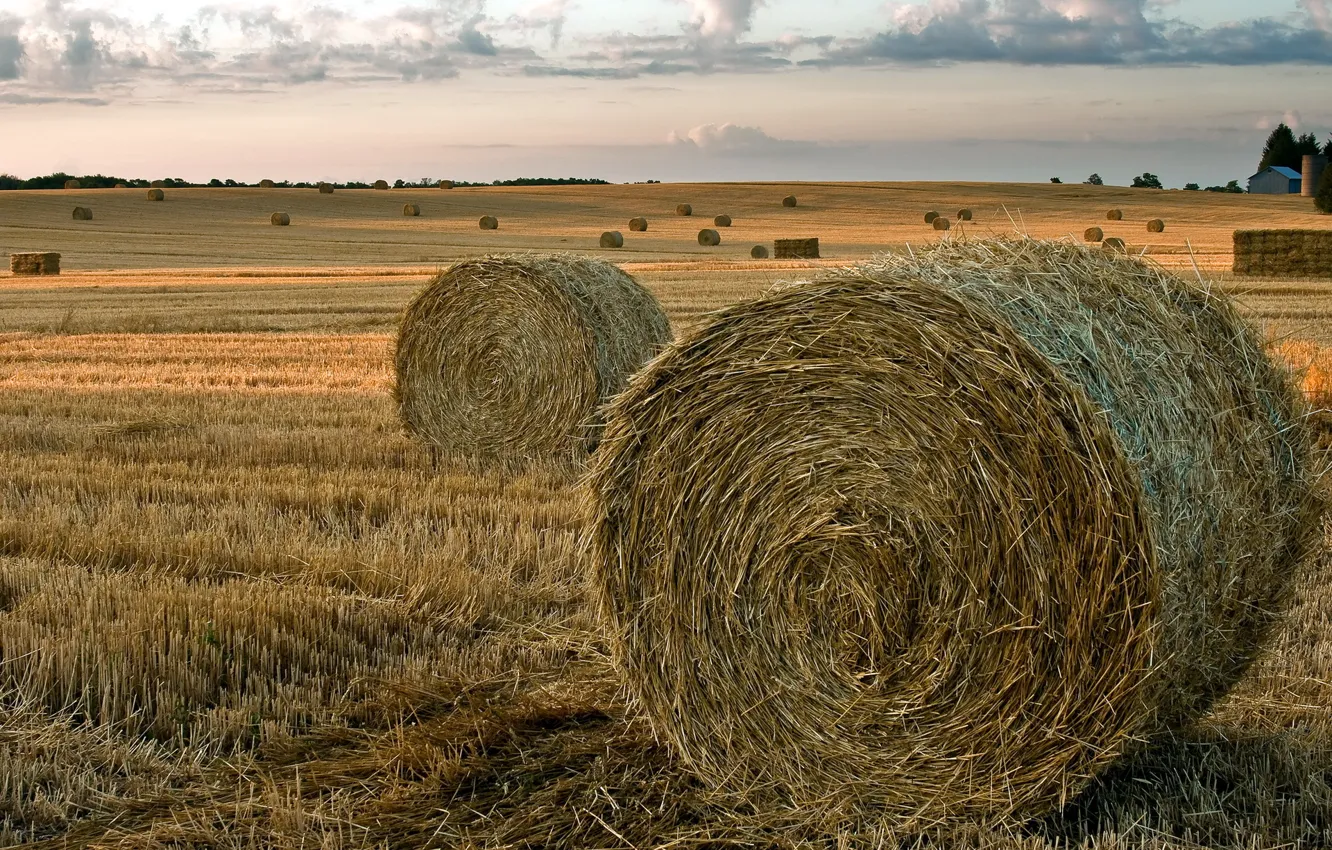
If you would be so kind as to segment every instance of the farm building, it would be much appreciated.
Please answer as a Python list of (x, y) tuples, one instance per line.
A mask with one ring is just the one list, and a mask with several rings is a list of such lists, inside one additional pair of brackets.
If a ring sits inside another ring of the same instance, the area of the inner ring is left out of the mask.
[(1302, 178), (1300, 173), (1292, 169), (1280, 166), (1272, 166), (1249, 178), (1248, 185), (1250, 194), (1300, 194)]

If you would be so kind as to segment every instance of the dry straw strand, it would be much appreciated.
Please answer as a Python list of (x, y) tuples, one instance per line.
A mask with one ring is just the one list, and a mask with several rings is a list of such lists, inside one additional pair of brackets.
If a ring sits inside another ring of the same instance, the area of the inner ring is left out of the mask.
[(150, 188), (147, 194), (147, 200), (157, 202), (164, 201), (165, 197), (164, 191), (159, 188)]
[(462, 261), (436, 276), (406, 309), (397, 341), (395, 395), (405, 428), (444, 456), (501, 466), (542, 458), (582, 460), (600, 439), (602, 404), (622, 389), (631, 375), (672, 340), (670, 325), (656, 299), (627, 274), (610, 263), (574, 256), (525, 255), (488, 257)]
[(1105, 238), (1102, 228), (1093, 226), (1086, 229), (1083, 236), (1084, 242), (1095, 243), (1101, 243)]
[(637, 217), (629, 220), (629, 228), (631, 232), (646, 232), (648, 229), (648, 220), (643, 217)]
[(1101, 242), (1104, 249), (1114, 251), (1123, 254), (1127, 254), (1127, 246), (1123, 239), (1118, 237), (1108, 237)]
[(275, 226), (289, 226), (291, 221), (289, 213), (284, 212), (275, 212), (271, 214), (270, 219), (271, 224)]
[(698, 232), (697, 240), (699, 245), (709, 247), (719, 246), (721, 242), (720, 234), (715, 229), (703, 229)]
[(617, 231), (608, 231), (601, 234), (599, 245), (601, 248), (610, 249), (618, 249), (624, 247), (624, 238), (621, 232)]
[(479, 227), (483, 230), (497, 230), (499, 226), (498, 218), (486, 214), (479, 219)]
[(1165, 229), (1165, 224), (1163, 220), (1159, 219), (1152, 219), (1147, 224), (1147, 230), (1152, 233), (1162, 233)]
[(906, 831), (937, 824), (1040, 816), (1067, 800), (1135, 744), (1197, 718), (1243, 674), (1290, 594), (1291, 580), (1317, 540), (1318, 510), (1299, 395), (1228, 301), (1156, 267), (1094, 247), (1020, 240), (948, 243), (846, 270), (728, 309), (650, 364), (613, 403), (589, 479), (594, 580), (616, 663), (656, 731), (708, 784), (827, 825), (885, 820)]

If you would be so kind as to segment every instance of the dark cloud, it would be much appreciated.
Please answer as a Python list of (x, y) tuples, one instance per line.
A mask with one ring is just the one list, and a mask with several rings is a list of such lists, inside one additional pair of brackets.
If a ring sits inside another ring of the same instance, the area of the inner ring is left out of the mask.
[(0, 81), (18, 79), (20, 75), (20, 69), (25, 53), (23, 44), (16, 34), (0, 34)]

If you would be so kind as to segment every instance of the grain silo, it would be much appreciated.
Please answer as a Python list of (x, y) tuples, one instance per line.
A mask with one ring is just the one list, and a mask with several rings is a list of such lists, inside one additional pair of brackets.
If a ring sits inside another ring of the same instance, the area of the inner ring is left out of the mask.
[(1316, 194), (1320, 180), (1328, 164), (1328, 157), (1321, 155), (1304, 155), (1302, 162), (1301, 196), (1312, 197)]

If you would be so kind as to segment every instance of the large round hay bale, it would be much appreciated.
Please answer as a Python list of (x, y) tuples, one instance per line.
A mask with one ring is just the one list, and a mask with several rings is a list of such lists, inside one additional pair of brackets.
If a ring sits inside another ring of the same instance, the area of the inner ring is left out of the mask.
[(1123, 239), (1118, 237), (1111, 237), (1103, 239), (1102, 247), (1107, 250), (1114, 251), (1123, 254), (1127, 254), (1127, 246)]
[(76, 206), (73, 210), (72, 216), (73, 220), (86, 221), (92, 220), (93, 216), (91, 209), (86, 207)]
[(629, 220), (629, 229), (633, 232), (646, 232), (648, 229), (648, 220), (643, 217), (637, 217)]
[(1105, 237), (1102, 228), (1093, 226), (1086, 229), (1083, 236), (1085, 242), (1092, 243), (1099, 243), (1103, 241)]
[(64, 189), (69, 190), (76, 190), (81, 189), (81, 184), (79, 180), (75, 179), (71, 179), (64, 182)]
[(1123, 212), (1119, 209), (1112, 209), (1107, 212), (1106, 219), (1112, 221), (1121, 221), (1123, 218)]
[(964, 208), (958, 211), (957, 217), (959, 221), (972, 221), (974, 216), (971, 209)]
[(1239, 679), (1289, 598), (1292, 579), (1318, 539), (1318, 512), (1301, 404), (1285, 373), (1266, 358), (1260, 337), (1222, 296), (1139, 261), (1093, 247), (1025, 241), (947, 243), (792, 286), (728, 309), (650, 364), (612, 404), (590, 476), (594, 581), (616, 664), (657, 732), (706, 783), (815, 819), (882, 819), (903, 830), (962, 820), (1035, 817), (1060, 805), (1137, 743), (1195, 719)]
[(756, 245), (750, 250), (751, 258), (756, 259), (766, 259), (770, 256), (768, 247), (761, 245)]
[(419, 205), (414, 203), (404, 204), (403, 211), (404, 216), (416, 217), (421, 215), (421, 210)]
[(275, 188), (275, 182), (270, 179), (264, 179), (259, 182), (259, 187), (263, 189), (271, 189)]
[(405, 428), (446, 457), (502, 464), (546, 457), (581, 459), (596, 446), (600, 436), (602, 403), (620, 391), (633, 373), (672, 340), (670, 326), (657, 300), (631, 277), (610, 263), (573, 256), (496, 256), (462, 261), (436, 276), (406, 309), (397, 340), (395, 396)]
[(289, 226), (291, 221), (288, 213), (284, 212), (274, 212), (270, 217), (271, 224), (277, 226)]
[(450, 180), (440, 180), (438, 183), (438, 188), (448, 190), (454, 189), (454, 181)]
[(1163, 220), (1159, 219), (1152, 219), (1147, 224), (1147, 231), (1153, 233), (1160, 233), (1164, 232), (1165, 224)]
[(373, 184), (373, 190), (387, 190), (390, 188), (388, 182), (382, 179), (380, 180), (376, 180)]
[(950, 230), (951, 226), (950, 220), (942, 216), (938, 216), (933, 221), (932, 228), (937, 231), (946, 231)]
[(154, 180), (150, 182), (150, 188), (154, 188), (159, 189), (165, 188), (166, 184), (164, 180)]
[(498, 218), (486, 214), (479, 219), (479, 227), (483, 230), (497, 230), (499, 226)]
[(782, 202), (784, 208), (793, 208), (797, 207), (798, 203), (797, 197), (793, 195), (787, 195)]
[(936, 211), (929, 211), (924, 216), (924, 222), (931, 225), (938, 219), (940, 218), (940, 214)]
[(601, 235), (599, 244), (600, 248), (615, 249), (623, 248), (624, 240), (622, 233), (618, 231), (608, 231)]
[(147, 194), (147, 200), (157, 202), (164, 201), (165, 197), (163, 189), (158, 188), (151, 188)]
[(692, 216), (693, 212), (692, 206), (689, 204), (678, 204), (676, 210), (676, 214), (679, 216)]
[(330, 183), (324, 182), (320, 182), (317, 187), (320, 194), (330, 194), (334, 193), (334, 186)]
[(717, 227), (732, 227), (732, 218), (728, 215), (723, 214), (715, 217), (714, 220), (714, 225)]
[(721, 244), (721, 239), (720, 235), (716, 230), (710, 229), (703, 229), (699, 231), (697, 238), (698, 244), (702, 246), (713, 247), (717, 246)]

